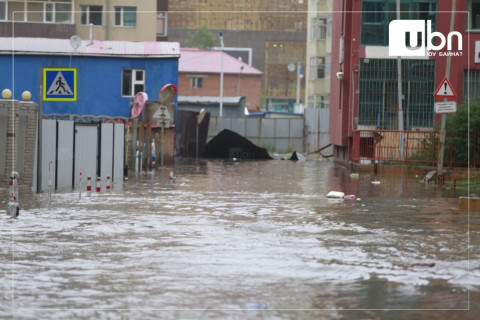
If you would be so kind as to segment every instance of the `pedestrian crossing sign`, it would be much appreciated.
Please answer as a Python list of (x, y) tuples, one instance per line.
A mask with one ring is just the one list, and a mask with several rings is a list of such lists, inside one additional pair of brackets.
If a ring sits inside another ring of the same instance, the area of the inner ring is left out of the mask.
[(76, 68), (43, 68), (43, 101), (77, 101), (77, 72)]

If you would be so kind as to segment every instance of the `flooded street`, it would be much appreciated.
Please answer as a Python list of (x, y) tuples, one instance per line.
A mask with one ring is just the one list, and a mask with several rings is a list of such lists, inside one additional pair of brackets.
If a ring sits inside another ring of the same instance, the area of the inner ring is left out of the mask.
[[(413, 176), (378, 176), (379, 184), (372, 184), (373, 175), (361, 173), (357, 179), (352, 179), (347, 171), (335, 168), (331, 162), (253, 161), (202, 161), (198, 163), (181, 163), (172, 168), (126, 180), (122, 189), (90, 197), (76, 193), (54, 194), (51, 211), (46, 204), (47, 195), (23, 196), (19, 219), (8, 219), (4, 213), (8, 198), (4, 195), (0, 200), (0, 261), (0, 319), (429, 319), (475, 319), (480, 311), (480, 215), (458, 213), (458, 196), (462, 194), (419, 183), (420, 178)], [(355, 195), (356, 199), (338, 200), (326, 198), (327, 193), (333, 190)], [(168, 178), (171, 169), (175, 172), (176, 180), (173, 184)]]

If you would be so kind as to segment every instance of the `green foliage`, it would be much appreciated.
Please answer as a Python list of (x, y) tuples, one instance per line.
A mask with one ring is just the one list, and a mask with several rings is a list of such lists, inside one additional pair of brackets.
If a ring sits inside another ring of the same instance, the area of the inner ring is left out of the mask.
[(194, 47), (200, 49), (210, 49), (215, 46), (217, 39), (207, 26), (205, 21), (204, 24), (198, 28), (194, 34), (189, 34), (189, 35), (185, 42), (187, 46)]
[(473, 145), (475, 141), (474, 136), (480, 132), (480, 98), (477, 98), (470, 102), (470, 107), (466, 104), (458, 105), (456, 114), (447, 117), (446, 126), (447, 137), (446, 138), (446, 158), (452, 155), (454, 161), (468, 162), (468, 151), (473, 152)]

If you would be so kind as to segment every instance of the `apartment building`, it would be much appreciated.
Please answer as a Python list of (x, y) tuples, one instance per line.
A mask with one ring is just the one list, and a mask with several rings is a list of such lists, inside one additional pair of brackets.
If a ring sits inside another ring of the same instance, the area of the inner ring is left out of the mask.
[[(262, 87), (263, 95), (262, 108), (271, 110), (293, 112), (296, 96), (296, 72), (288, 70), (288, 65), (300, 63), (305, 70), (307, 14), (308, 0), (273, 1), (253, 0), (194, 0), (192, 1), (169, 1), (168, 34), (170, 41), (179, 41), (183, 47), (187, 47), (185, 40), (199, 27), (205, 23), (210, 30), (216, 35), (222, 30), (224, 37), (224, 48), (227, 53), (243, 61), (264, 72), (262, 80)], [(305, 82), (301, 82), (301, 97), (305, 97), (304, 90)], [(215, 49), (220, 49), (220, 40)]]
[(99, 0), (95, 1), (87, 0), (0, 0), (0, 36), (7, 37), (33, 37), (56, 38), (68, 38), (75, 34), (84, 39), (88, 39), (92, 36), (95, 40), (153, 41), (158, 40), (163, 41), (167, 40), (168, 0)]
[[(389, 39), (390, 21), (397, 20), (396, 7), (396, 0), (343, 0), (334, 2), (333, 12), (331, 73), (330, 118), (330, 141), (334, 146), (335, 162), (347, 165), (353, 162), (359, 162), (365, 155), (361, 153), (365, 151), (361, 146), (375, 141), (372, 133), (361, 132), (367, 130), (398, 130), (400, 126), (399, 122), (403, 117), (403, 129), (407, 131), (431, 130), (439, 123), (440, 115), (435, 112), (434, 103), (444, 101), (443, 96), (435, 96), (437, 90), (447, 76), (452, 89), (457, 94), (447, 99), (461, 103), (480, 94), (480, 0), (401, 0), (400, 20), (421, 21), (417, 41), (413, 41), (407, 36), (412, 32), (405, 32), (397, 39)], [(395, 43), (400, 47), (407, 48), (407, 54), (401, 54), (401, 93), (402, 108), (399, 108), (397, 54), (392, 55), (389, 49)], [(423, 48), (424, 54), (411, 54), (419, 48)], [(405, 29), (414, 28), (412, 23), (405, 23)], [(455, 33), (451, 35), (451, 24)], [(447, 65), (452, 66), (447, 73)]]

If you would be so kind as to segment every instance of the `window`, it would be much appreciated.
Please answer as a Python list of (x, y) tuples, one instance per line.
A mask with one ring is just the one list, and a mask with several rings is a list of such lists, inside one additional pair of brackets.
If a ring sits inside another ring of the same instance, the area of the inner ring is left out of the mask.
[(6, 20), (6, 3), (4, 2), (0, 2), (0, 21), (5, 20)]
[(470, 22), (470, 29), (476, 29), (476, 30), (480, 29), (480, 0), (470, 0), (469, 6), (470, 16), (471, 21)]
[(317, 77), (318, 79), (322, 79), (325, 78), (325, 57), (317, 57)]
[(129, 97), (133, 97), (139, 92), (145, 92), (145, 71), (142, 69), (122, 69), (122, 96)]
[[(375, 127), (381, 129), (398, 130), (398, 96), (397, 61), (393, 59), (362, 59), (359, 66), (358, 125)], [(435, 120), (433, 91), (435, 91), (435, 76), (436, 64), (435, 60), (420, 60), (406, 59), (401, 61), (402, 71), (402, 91), (404, 98), (402, 103), (403, 109), (404, 128), (432, 128)]]
[(25, 17), (25, 11), (24, 2), (16, 1), (9, 1), (5, 4), (7, 4), (7, 11), (8, 13), (7, 20), (14, 21), (24, 21)]
[(168, 22), (167, 17), (168, 19), (167, 12), (157, 12), (157, 36), (167, 36), (167, 28)]
[(136, 27), (136, 7), (115, 7), (115, 26), (132, 27)]
[(72, 19), (71, 4), (61, 3), (45, 3), (44, 22), (65, 23), (71, 23)]
[(469, 70), (465, 70), (464, 73), (464, 86), (463, 90), (464, 92), (463, 97), (463, 101), (469, 101), (466, 99), (470, 99), (470, 101), (480, 96), (480, 70), (471, 69)]
[(191, 80), (191, 88), (195, 89), (199, 89), (203, 88), (203, 77), (192, 77)]
[[(388, 45), (388, 26), (391, 21), (396, 19), (396, 0), (385, 0), (381, 1), (369, 0), (362, 1), (361, 30), (361, 45), (377, 45), (384, 46)], [(402, 0), (400, 5), (401, 19), (418, 20), (432, 20), (432, 29), (435, 29), (436, 20), (437, 0)]]
[(102, 25), (102, 6), (81, 6), (81, 24), (83, 25), (87, 25), (91, 24), (96, 25)]
[(327, 30), (326, 23), (326, 19), (316, 18), (315, 17), (312, 21), (312, 35), (311, 40), (325, 40), (326, 38)]

